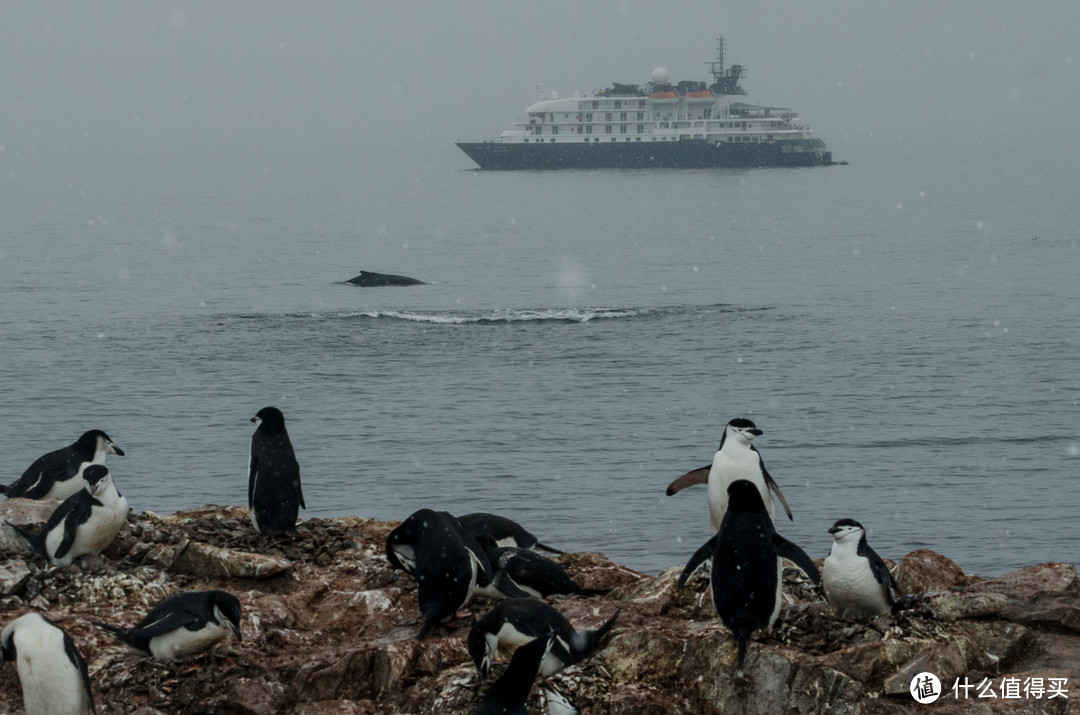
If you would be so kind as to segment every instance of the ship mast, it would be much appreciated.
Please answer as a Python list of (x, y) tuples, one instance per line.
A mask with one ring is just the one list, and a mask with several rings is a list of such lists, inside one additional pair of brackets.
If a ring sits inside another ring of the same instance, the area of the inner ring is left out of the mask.
[(706, 63), (710, 67), (710, 71), (714, 78), (714, 82), (709, 89), (716, 95), (722, 95), (745, 94), (745, 92), (737, 85), (744, 72), (744, 67), (740, 65), (732, 65), (730, 69), (725, 71), (724, 67), (725, 55), (725, 42), (722, 36), (717, 38), (717, 59)]

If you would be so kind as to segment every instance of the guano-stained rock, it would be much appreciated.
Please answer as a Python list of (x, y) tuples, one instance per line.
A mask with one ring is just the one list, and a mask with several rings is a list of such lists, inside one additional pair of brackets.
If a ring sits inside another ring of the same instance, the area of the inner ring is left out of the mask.
[[(31, 607), (62, 623), (88, 661), (99, 713), (360, 713), (470, 714), (478, 698), (476, 670), (465, 650), (465, 634), (490, 605), (479, 600), (420, 643), (414, 637), (420, 621), (414, 580), (391, 569), (382, 551), (386, 536), (397, 524), (353, 517), (300, 522), (295, 533), (267, 536), (253, 531), (242, 508), (207, 506), (167, 516), (147, 513), (129, 520), (129, 527), (96, 562), (65, 569), (48, 569), (38, 557), (10, 556), (0, 562), (0, 625)], [(631, 571), (595, 553), (558, 556), (573, 578), (587, 587), (613, 589), (604, 596), (553, 599), (551, 603), (579, 628), (594, 628), (620, 608), (614, 637), (594, 656), (547, 679), (546, 685), (562, 693), (588, 715), (714, 715), (718, 713), (924, 713), (909, 695), (910, 678), (926, 669), (936, 673), (947, 691), (931, 712), (970, 713), (972, 704), (955, 701), (950, 690), (955, 678), (1065, 677), (1073, 689), (1080, 680), (1080, 587), (1071, 564), (1040, 564), (988, 580), (969, 575), (942, 555), (919, 550), (898, 560), (898, 580), (917, 595), (910, 609), (866, 621), (840, 620), (812, 586), (790, 569), (785, 572), (785, 604), (774, 630), (752, 638), (742, 678), (735, 673), (735, 641), (713, 611), (707, 580), (695, 578), (678, 590), (679, 565), (655, 577)], [(91, 623), (133, 624), (159, 599), (179, 591), (220, 587), (237, 595), (242, 605), (243, 642), (229, 637), (201, 656), (172, 664), (139, 657)], [(1063, 712), (1080, 694), (1072, 691), (1070, 700), (995, 701), (987, 712)], [(21, 713), (21, 699), (14, 667), (0, 666), (0, 712)], [(544, 699), (536, 687), (529, 706), (540, 713)], [(491, 677), (501, 674), (507, 659), (500, 654)]]

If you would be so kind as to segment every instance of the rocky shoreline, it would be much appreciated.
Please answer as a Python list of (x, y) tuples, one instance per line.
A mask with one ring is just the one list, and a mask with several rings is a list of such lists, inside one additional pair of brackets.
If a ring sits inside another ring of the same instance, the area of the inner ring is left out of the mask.
[[(476, 675), (463, 641), (483, 604), (417, 642), (420, 619), (412, 578), (392, 570), (384, 555), (384, 540), (397, 523), (349, 517), (303, 521), (294, 535), (263, 536), (252, 529), (242, 508), (209, 506), (168, 516), (135, 515), (106, 553), (60, 570), (25, 554), (7, 526), (0, 527), (0, 622), (34, 608), (69, 632), (88, 663), (98, 713), (472, 713), (476, 702)], [(620, 608), (615, 637), (592, 658), (547, 680), (586, 714), (825, 713), (916, 713), (925, 710), (908, 692), (913, 677), (925, 671), (938, 675), (944, 692), (931, 711), (941, 713), (980, 712), (1080, 713), (1080, 628), (1080, 581), (1072, 564), (1040, 564), (988, 580), (967, 574), (945, 557), (925, 550), (905, 555), (896, 572), (901, 592), (918, 595), (913, 609), (863, 623), (838, 619), (796, 569), (785, 572), (785, 606), (774, 632), (754, 637), (742, 679), (735, 676), (735, 642), (716, 616), (703, 580), (693, 580), (681, 592), (674, 587), (681, 565), (655, 577), (632, 571), (592, 552), (558, 557), (582, 587), (614, 589), (604, 596), (556, 599), (553, 605), (579, 628), (594, 628)], [(206, 654), (175, 664), (137, 657), (90, 621), (132, 625), (162, 598), (179, 591), (213, 588), (231, 591), (242, 601), (243, 642), (228, 638)], [(51, 506), (14, 498), (0, 505), (0, 521), (34, 525)], [(0, 667), (0, 713), (22, 712), (21, 694), (14, 666)], [(974, 687), (956, 697), (952, 688), (958, 678)]]

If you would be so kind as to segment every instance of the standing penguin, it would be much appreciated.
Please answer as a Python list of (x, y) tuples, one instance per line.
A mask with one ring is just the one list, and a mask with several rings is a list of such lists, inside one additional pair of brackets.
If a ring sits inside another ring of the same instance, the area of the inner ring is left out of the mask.
[(249, 510), (255, 529), (262, 533), (294, 531), (300, 507), (306, 508), (301, 487), (299, 468), (287, 430), (282, 412), (274, 407), (264, 407), (250, 420), (258, 426), (252, 437), (249, 464), (249, 481), (248, 488)]
[(771, 629), (779, 614), (782, 601), (782, 557), (792, 561), (816, 583), (820, 583), (820, 574), (810, 557), (800, 548), (777, 534), (758, 487), (750, 481), (739, 479), (728, 487), (728, 506), (719, 531), (692, 556), (678, 582), (681, 588), (689, 575), (706, 559), (712, 558), (711, 583), (712, 599), (718, 615), (735, 636), (738, 644), (738, 666), (741, 671), (749, 640), (755, 630)]
[(4, 628), (0, 637), (0, 648), (4, 661), (15, 661), (23, 693), (24, 707), (27, 715), (84, 715), (96, 712), (86, 664), (69, 635), (40, 614), (32, 611), (12, 621)]
[(124, 456), (124, 451), (117, 446), (105, 432), (96, 429), (85, 432), (74, 444), (45, 454), (34, 461), (13, 484), (6, 486), (0, 485), (0, 493), (12, 498), (47, 499), (65, 499), (83, 488), (82, 476), (85, 469), (92, 464), (104, 465), (108, 454)]
[(822, 571), (822, 585), (827, 599), (839, 617), (867, 618), (889, 613), (895, 604), (896, 581), (882, 559), (868, 544), (863, 526), (853, 519), (840, 519), (828, 530), (834, 540), (830, 553), (824, 560)]
[(387, 558), (391, 565), (410, 573), (417, 582), (419, 607), (425, 621), (417, 635), (417, 640), (423, 640), (435, 625), (448, 620), (469, 602), (478, 589), (492, 583), (493, 571), (484, 551), (464, 529), (455, 517), (446, 512), (421, 509), (411, 515), (389, 534), (386, 545)]
[(113, 634), (134, 650), (161, 660), (175, 660), (207, 650), (232, 632), (242, 641), (240, 626), (241, 607), (236, 595), (220, 590), (180, 592), (161, 601), (136, 625), (130, 628), (120, 628), (102, 623), (94, 624)]
[(781, 491), (766, 469), (762, 458), (752, 443), (754, 438), (764, 433), (751, 420), (744, 418), (734, 418), (726, 427), (710, 467), (704, 467), (688, 472), (675, 480), (668, 486), (666, 494), (670, 496), (690, 486), (707, 482), (711, 527), (715, 533), (719, 529), (728, 505), (728, 486), (736, 480), (748, 480), (757, 487), (769, 516), (773, 517), (774, 509), (770, 489), (774, 492), (789, 518), (793, 518), (789, 507)]
[(100, 553), (108, 547), (126, 522), (129, 509), (127, 501), (116, 489), (109, 471), (104, 466), (95, 464), (87, 467), (83, 474), (83, 489), (64, 500), (51, 515), (43, 529), (35, 535), (20, 527), (13, 527), (27, 539), (34, 552), (47, 556), (52, 565), (67, 566), (80, 556)]

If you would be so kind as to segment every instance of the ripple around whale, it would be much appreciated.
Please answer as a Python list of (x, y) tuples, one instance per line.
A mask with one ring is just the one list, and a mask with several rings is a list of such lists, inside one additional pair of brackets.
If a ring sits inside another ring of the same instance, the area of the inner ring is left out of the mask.
[(595, 320), (645, 319), (674, 319), (719, 313), (734, 314), (746, 314), (772, 310), (768, 307), (747, 307), (723, 304), (704, 306), (672, 306), (656, 308), (622, 307), (554, 307), (443, 311), (434, 310), (387, 309), (381, 310), (316, 312), (278, 314), (252, 313), (217, 317), (220, 322), (240, 321), (316, 321), (369, 319), (440, 325), (471, 325), (525, 323), (585, 323)]

